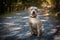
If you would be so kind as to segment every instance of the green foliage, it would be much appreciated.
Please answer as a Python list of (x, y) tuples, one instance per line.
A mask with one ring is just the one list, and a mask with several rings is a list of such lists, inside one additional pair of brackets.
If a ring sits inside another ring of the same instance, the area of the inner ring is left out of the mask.
[[(9, 12), (18, 10), (22, 9), (22, 10), (26, 8), (24, 7), (28, 8), (30, 6), (38, 6), (36, 7), (40, 6), (40, 2), (41, 4), (40, 0), (0, 0), (1, 4), (0, 2), (1, 7), (0, 5), (1, 10), (0, 8), (1, 11), (0, 12), (3, 13), (9, 11)], [(21, 5), (17, 3), (23, 3)]]
[[(41, 1), (43, 0), (0, 0), (0, 11), (1, 9), (0, 13), (3, 13), (8, 11), (9, 12), (21, 10), (27, 9), (28, 7), (33, 6), (41, 7), (42, 2), (46, 2), (51, 3), (51, 1), (49, 0), (50, 1), (46, 0)], [(53, 9), (54, 11), (59, 11), (60, 9), (59, 10), (60, 6), (60, 3), (59, 5), (60, 1), (58, 0), (56, 0), (52, 3), (54, 4), (55, 2), (55, 7), (53, 7)], [(56, 9), (57, 9), (58, 10), (56, 10)]]

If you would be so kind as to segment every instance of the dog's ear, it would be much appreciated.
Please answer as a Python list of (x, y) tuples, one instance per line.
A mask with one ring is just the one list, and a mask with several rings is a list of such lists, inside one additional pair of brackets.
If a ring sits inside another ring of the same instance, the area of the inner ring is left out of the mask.
[(42, 14), (43, 10), (42, 12), (42, 9), (36, 9), (38, 10), (38, 14)]
[(28, 9), (28, 12), (30, 12), (30, 6)]

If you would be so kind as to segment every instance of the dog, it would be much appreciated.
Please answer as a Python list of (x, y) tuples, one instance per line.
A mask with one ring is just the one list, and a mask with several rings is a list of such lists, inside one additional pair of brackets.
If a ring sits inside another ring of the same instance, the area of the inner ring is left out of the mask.
[(30, 7), (28, 8), (30, 17), (29, 20), (29, 24), (31, 28), (31, 34), (39, 36), (44, 32), (44, 27), (43, 29), (42, 23), (39, 18), (38, 15), (38, 10), (40, 10), (36, 7)]

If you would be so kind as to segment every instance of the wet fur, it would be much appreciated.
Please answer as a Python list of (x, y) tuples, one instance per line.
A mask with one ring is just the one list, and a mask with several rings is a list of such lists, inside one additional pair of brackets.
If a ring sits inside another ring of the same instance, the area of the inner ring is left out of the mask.
[[(37, 19), (37, 14), (39, 12), (36, 12), (36, 14), (32, 15), (31, 13), (30, 16), (29, 21), (30, 19), (29, 23), (31, 28), (31, 34), (33, 34), (39, 36), (43, 33), (44, 27), (43, 29), (42, 23), (39, 19), (38, 17)], [(32, 10), (28, 9), (30, 10), (30, 14)], [(34, 7), (30, 8), (32, 9), (33, 8), (34, 10)], [(35, 11), (36, 11), (36, 10), (35, 9)]]

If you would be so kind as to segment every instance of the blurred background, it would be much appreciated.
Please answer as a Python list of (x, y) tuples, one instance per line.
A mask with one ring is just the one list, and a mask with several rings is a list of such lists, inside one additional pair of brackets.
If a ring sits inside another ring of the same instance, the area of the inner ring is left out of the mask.
[[(0, 40), (60, 40), (60, 0), (0, 0)], [(41, 14), (38, 15), (43, 25), (45, 30), (44, 31), (43, 35), (39, 37), (32, 35), (31, 36), (31, 31), (30, 33), (31, 29), (29, 25), (29, 17), (28, 8), (31, 6), (35, 6), (39, 8), (39, 10), (40, 8), (42, 12), (38, 12)], [(42, 11), (42, 9), (43, 9), (43, 10)]]
[(60, 16), (60, 0), (0, 0), (0, 15), (2, 15), (6, 14), (6, 15), (11, 13), (12, 12), (16, 12), (23, 11), (27, 10), (28, 7), (33, 6), (37, 6), (39, 8), (44, 8), (46, 13), (47, 11), (47, 10), (51, 12), (54, 12), (52, 13), (56, 16)]

